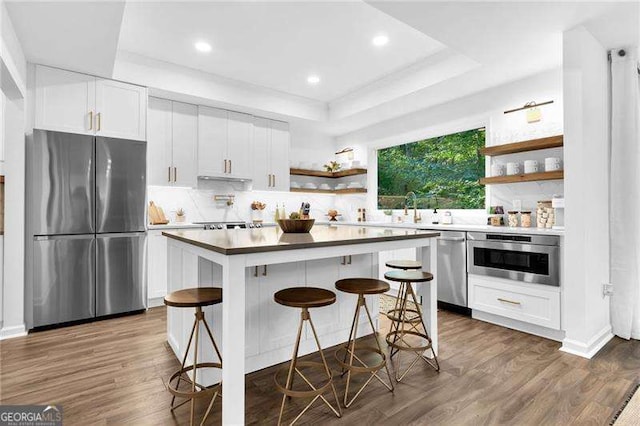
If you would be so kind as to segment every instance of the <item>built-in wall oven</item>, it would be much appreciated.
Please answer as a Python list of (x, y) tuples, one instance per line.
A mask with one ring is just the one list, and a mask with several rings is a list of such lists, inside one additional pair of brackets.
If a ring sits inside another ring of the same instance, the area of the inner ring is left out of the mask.
[(560, 286), (560, 277), (559, 265), (560, 261), (559, 240), (558, 236), (483, 233), (477, 232), (467, 232), (468, 273), (473, 274), (497, 277), (532, 283), (554, 286)]

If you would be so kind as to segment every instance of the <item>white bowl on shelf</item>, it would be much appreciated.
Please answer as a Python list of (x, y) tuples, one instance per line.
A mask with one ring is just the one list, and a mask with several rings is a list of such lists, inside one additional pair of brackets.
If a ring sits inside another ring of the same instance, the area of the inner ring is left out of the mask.
[(338, 190), (346, 189), (347, 187), (347, 185), (343, 183), (341, 183), (337, 185), (335, 189)]
[(300, 184), (297, 182), (293, 181), (290, 183), (290, 187), (295, 189), (299, 189), (300, 188)]
[(331, 188), (328, 184), (324, 183), (319, 186), (319, 189), (324, 190), (331, 190)]
[(306, 183), (304, 186), (305, 189), (317, 189), (317, 186), (313, 183)]

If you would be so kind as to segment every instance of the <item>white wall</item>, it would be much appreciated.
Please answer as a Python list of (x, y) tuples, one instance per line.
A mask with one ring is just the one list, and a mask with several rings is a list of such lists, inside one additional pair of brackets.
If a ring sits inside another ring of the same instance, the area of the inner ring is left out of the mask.
[(609, 281), (609, 217), (608, 213), (609, 157), (609, 68), (606, 49), (582, 26), (563, 33), (565, 120), (565, 210), (566, 230), (565, 238), (563, 326), (566, 332), (562, 350), (591, 358), (612, 336), (609, 315), (609, 297), (603, 297), (602, 284)]
[[(487, 126), (487, 145), (491, 145), (545, 136), (551, 133), (562, 133), (563, 114), (562, 71), (557, 69), (539, 74), (431, 108), (406, 115), (400, 118), (380, 123), (336, 138), (336, 147), (353, 146), (356, 150), (356, 157), (369, 163), (369, 183), (368, 206), (371, 210), (376, 208), (377, 187), (375, 160), (369, 151), (372, 149), (401, 144), (478, 127)], [(540, 182), (489, 186), (487, 199), (489, 205), (501, 205), (510, 209), (512, 200), (519, 199), (523, 201), (523, 209), (533, 209), (537, 200), (549, 199), (553, 194), (563, 194), (563, 181)], [(539, 102), (554, 100), (553, 104), (541, 107), (543, 119), (540, 123), (527, 124), (523, 113), (503, 114), (505, 110), (520, 106), (532, 100)], [(546, 150), (535, 153), (498, 157), (497, 161), (521, 161), (525, 159), (534, 159), (543, 160), (545, 156), (553, 155), (562, 157), (562, 150)], [(506, 134), (513, 136), (508, 141), (501, 138)], [(483, 216), (485, 212), (477, 212)]]
[(1, 76), (0, 80), (2, 92), (6, 95), (4, 123), (5, 141), (5, 228), (4, 244), (11, 250), (4, 250), (4, 275), (2, 293), (2, 305), (0, 316), (2, 323), (0, 338), (24, 334), (24, 230), (25, 176), (24, 172), (25, 150), (25, 105), (24, 98), (26, 94), (27, 68), (23, 53), (10, 21), (4, 2), (0, 6), (0, 54)]

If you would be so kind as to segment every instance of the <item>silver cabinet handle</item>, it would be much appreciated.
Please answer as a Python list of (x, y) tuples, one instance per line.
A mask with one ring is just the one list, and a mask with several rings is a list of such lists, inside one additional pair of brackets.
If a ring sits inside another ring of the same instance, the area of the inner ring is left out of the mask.
[(465, 241), (465, 238), (461, 237), (438, 237), (437, 240), (442, 241), (461, 242)]
[(224, 161), (224, 173), (227, 173), (227, 161), (226, 159), (222, 160)]
[(94, 115), (93, 111), (89, 111), (89, 129), (87, 130), (93, 130), (93, 125)]
[(99, 131), (101, 130), (101, 113), (97, 113), (96, 117), (97, 121), (97, 123), (96, 130)]
[(172, 181), (177, 182), (177, 167), (174, 167), (174, 180)]
[(253, 275), (254, 277), (258, 277), (258, 267), (257, 264), (254, 268), (254, 273)]
[(231, 175), (232, 171), (232, 162), (233, 161), (229, 160), (229, 172)]
[(342, 265), (346, 265), (346, 256), (342, 256), (341, 266)]
[(273, 187), (277, 186), (276, 185), (276, 176), (275, 174), (271, 175), (273, 176)]
[(168, 182), (171, 182), (171, 168), (169, 165), (168, 170)]
[(352, 257), (350, 254), (348, 257), (348, 264), (351, 265), (352, 263)]
[(267, 276), (267, 265), (266, 264), (264, 265), (263, 274), (261, 275), (266, 276)]

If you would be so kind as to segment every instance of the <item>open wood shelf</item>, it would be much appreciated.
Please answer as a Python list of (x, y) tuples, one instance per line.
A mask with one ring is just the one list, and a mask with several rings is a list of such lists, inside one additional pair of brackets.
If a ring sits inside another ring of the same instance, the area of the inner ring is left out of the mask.
[(543, 172), (526, 174), (522, 174), (506, 176), (502, 176), (481, 178), (479, 182), (484, 185), (491, 184), (500, 184), (524, 182), (553, 180), (560, 180), (564, 179), (564, 170), (559, 170), (557, 171)]
[(5, 177), (4, 175), (0, 175), (0, 184), (4, 184), (5, 182)]
[(307, 176), (317, 177), (332, 178), (338, 178), (358, 175), (362, 175), (367, 173), (367, 169), (362, 168), (358, 168), (348, 169), (332, 172), (313, 170), (302, 169), (294, 168), (290, 168), (290, 175)]
[(563, 146), (563, 135), (554, 136), (537, 139), (500, 145), (485, 147), (480, 150), (480, 154), (488, 156), (496, 156), (524, 152), (561, 147)]
[(314, 189), (298, 188), (290, 188), (290, 192), (309, 193), (313, 193), (336, 194), (347, 194), (364, 193), (368, 192), (366, 188), (348, 188), (337, 190)]

